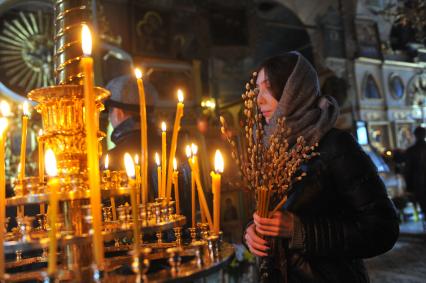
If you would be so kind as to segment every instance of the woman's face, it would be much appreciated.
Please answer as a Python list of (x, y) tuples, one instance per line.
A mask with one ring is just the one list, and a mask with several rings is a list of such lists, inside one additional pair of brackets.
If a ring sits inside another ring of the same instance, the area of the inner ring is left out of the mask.
[(277, 108), (278, 102), (273, 96), (270, 88), (270, 84), (265, 72), (264, 69), (261, 69), (257, 77), (256, 83), (257, 87), (259, 90), (259, 92), (257, 100), (258, 105), (267, 123), (269, 123), (269, 121), (271, 117)]

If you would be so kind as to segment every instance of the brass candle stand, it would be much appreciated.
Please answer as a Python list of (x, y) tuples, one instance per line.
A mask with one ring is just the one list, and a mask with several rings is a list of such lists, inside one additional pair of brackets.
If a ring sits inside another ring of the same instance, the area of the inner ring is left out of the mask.
[[(206, 223), (200, 223), (198, 237), (195, 230), (190, 232), (194, 234), (193, 242), (189, 245), (184, 243), (181, 238), (182, 226), (185, 222), (185, 217), (173, 214), (165, 217), (161, 212), (171, 210), (159, 209), (159, 202), (147, 203), (145, 213), (140, 212), (144, 217), (140, 219), (141, 231), (144, 235), (163, 233), (172, 230), (176, 239), (171, 242), (153, 240), (143, 241), (138, 258), (135, 262), (132, 243), (122, 244), (131, 239), (133, 234), (132, 229), (133, 221), (131, 214), (130, 206), (123, 205), (124, 214), (121, 218), (121, 225), (111, 225), (111, 207), (103, 206), (104, 217), (103, 234), (107, 253), (121, 252), (120, 256), (113, 256), (106, 259), (106, 270), (94, 272), (91, 268), (91, 211), (86, 198), (70, 200), (68, 193), (63, 193), (61, 199), (61, 216), (57, 225), (61, 235), (58, 252), (60, 261), (58, 273), (55, 277), (44, 278), (45, 282), (61, 281), (78, 281), (102, 275), (105, 279), (99, 278), (100, 282), (121, 277), (114, 272), (121, 266), (130, 265), (135, 275), (128, 275), (139, 279), (144, 278), (149, 281), (160, 282), (170, 277), (175, 278), (206, 275), (215, 266), (229, 262), (233, 254), (233, 248), (225, 243), (220, 250), (218, 236), (210, 236)], [(27, 217), (21, 220), (20, 229), (15, 230), (14, 234), (10, 231), (8, 240), (5, 244), (6, 254), (15, 253), (17, 258), (7, 263), (7, 268), (24, 267), (47, 262), (46, 254), (48, 225), (44, 214), (38, 214), (36, 219)], [(149, 265), (154, 261), (162, 258), (167, 259), (171, 267), (170, 271), (162, 270), (156, 273), (147, 273)], [(102, 191), (104, 198), (127, 195), (129, 191), (125, 187), (115, 188), (109, 183)], [(20, 205), (25, 200), (29, 203), (35, 203), (39, 200), (28, 194), (20, 197)], [(9, 275), (9, 281), (18, 281), (29, 275), (20, 273)], [(36, 250), (40, 250), (38, 254), (29, 258), (24, 258), (21, 254)], [(45, 274), (43, 270), (31, 272), (35, 278), (42, 278)], [(7, 205), (16, 205), (16, 199), (12, 198), (7, 200)], [(123, 251), (129, 251), (128, 256), (122, 256)], [(190, 262), (185, 262), (183, 258), (191, 258)], [(77, 216), (81, 219), (79, 223), (74, 220)], [(34, 228), (28, 223), (38, 223)], [(160, 221), (156, 215), (160, 210)], [(40, 193), (38, 199), (43, 199)]]

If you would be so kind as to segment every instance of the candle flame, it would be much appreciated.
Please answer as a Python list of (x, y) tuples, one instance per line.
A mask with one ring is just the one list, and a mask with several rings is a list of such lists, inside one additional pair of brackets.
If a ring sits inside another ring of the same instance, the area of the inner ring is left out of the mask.
[(192, 154), (195, 155), (197, 154), (198, 150), (198, 146), (196, 144), (192, 143), (191, 146)]
[(92, 39), (91, 32), (89, 28), (86, 24), (83, 24), (82, 27), (82, 46), (83, 54), (86, 56), (90, 56), (92, 52)]
[(162, 165), (160, 163), (160, 159), (158, 154), (156, 151), (155, 156), (155, 161), (158, 167), (159, 166)]
[(0, 135), (4, 135), (3, 134), (6, 129), (8, 125), (8, 122), (6, 118), (0, 118)]
[(137, 79), (141, 79), (142, 77), (142, 73), (141, 69), (137, 68), (135, 68), (134, 71), (134, 73)]
[(181, 104), (184, 100), (184, 98), (183, 91), (180, 89), (178, 89), (177, 94), (178, 100)]
[(0, 107), (2, 116), (7, 117), (11, 115), (11, 109), (9, 103), (3, 100), (2, 100), (0, 104)]
[(38, 135), (40, 138), (43, 134), (43, 129), (39, 129)]
[(161, 124), (161, 128), (164, 133), (167, 129), (166, 123), (163, 121)]
[(173, 158), (173, 168), (175, 172), (177, 169), (177, 162), (176, 158)]
[(135, 154), (134, 159), (136, 165), (140, 164), (139, 163), (139, 158), (138, 154)]
[(188, 144), (186, 147), (186, 154), (187, 158), (191, 158), (192, 153), (191, 148), (190, 144), (189, 146)]
[(124, 159), (125, 164), (126, 172), (129, 178), (134, 178), (135, 176), (135, 168), (133, 160), (130, 154), (125, 152)]
[(215, 155), (215, 159), (214, 164), (215, 162), (215, 171), (218, 173), (223, 173), (224, 169), (224, 161), (221, 153), (220, 150), (216, 150)]
[(105, 158), (105, 170), (108, 170), (109, 166), (109, 155), (107, 154)]
[(54, 153), (51, 149), (47, 149), (45, 155), (45, 161), (47, 174), (51, 177), (57, 176), (57, 171), (56, 158)]
[(29, 114), (29, 105), (27, 101), (24, 101), (23, 106), (23, 115), (24, 115), (28, 116)]

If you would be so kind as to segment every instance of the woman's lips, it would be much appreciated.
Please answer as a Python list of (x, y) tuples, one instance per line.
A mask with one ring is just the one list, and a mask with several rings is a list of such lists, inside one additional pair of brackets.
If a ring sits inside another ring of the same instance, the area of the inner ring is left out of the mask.
[(262, 113), (264, 117), (268, 117), (270, 115), (271, 111), (262, 111)]

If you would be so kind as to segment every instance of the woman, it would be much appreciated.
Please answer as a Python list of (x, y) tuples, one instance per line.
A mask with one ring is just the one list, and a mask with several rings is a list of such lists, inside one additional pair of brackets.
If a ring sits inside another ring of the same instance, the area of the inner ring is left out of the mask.
[[(273, 268), (267, 271), (261, 270), (261, 280), (268, 282), (282, 282), (287, 278), (289, 282), (370, 282), (361, 259), (379, 255), (392, 248), (399, 234), (398, 219), (393, 205), (388, 197), (383, 183), (379, 177), (374, 165), (349, 133), (333, 128), (338, 115), (338, 106), (333, 98), (321, 96), (317, 75), (310, 63), (300, 53), (292, 52), (266, 60), (260, 67), (256, 83), (259, 90), (258, 105), (265, 118), (265, 137), (263, 143), (267, 143), (267, 139), (276, 129), (277, 118), (286, 116), (286, 124), (293, 130), (287, 139), (291, 144), (299, 136), (303, 136), (309, 144), (320, 143), (316, 150), (320, 155), (310, 160), (300, 168), (308, 174), (301, 182), (295, 183), (284, 207), (270, 218), (261, 218), (255, 212), (252, 223), (247, 227), (244, 237), (246, 244), (252, 253), (259, 257), (267, 256), (273, 260)], [(270, 241), (266, 241), (264, 236), (274, 238), (280, 242), (280, 250), (271, 251)]]

